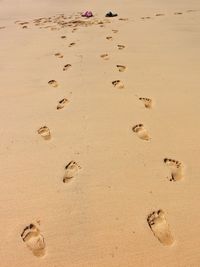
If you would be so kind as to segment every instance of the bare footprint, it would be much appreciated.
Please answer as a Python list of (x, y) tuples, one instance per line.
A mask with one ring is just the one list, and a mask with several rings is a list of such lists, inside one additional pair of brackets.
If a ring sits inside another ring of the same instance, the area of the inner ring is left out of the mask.
[(67, 183), (68, 182), (77, 175), (79, 171), (82, 168), (74, 161), (72, 161), (68, 163), (65, 168), (65, 173), (63, 179), (63, 183)]
[(113, 37), (111, 36), (107, 36), (106, 39), (109, 40), (113, 40)]
[(61, 36), (62, 39), (65, 39), (67, 37), (65, 36)]
[(144, 104), (145, 107), (149, 109), (153, 108), (152, 107), (152, 99), (148, 98), (147, 98), (140, 97), (139, 100), (141, 100)]
[(166, 220), (164, 211), (162, 210), (157, 210), (159, 211), (154, 211), (154, 212), (148, 215), (147, 220), (148, 224), (156, 238), (160, 241), (163, 245), (168, 246), (172, 245), (174, 243), (174, 239), (171, 232), (170, 227)]
[(60, 53), (55, 53), (54, 55), (59, 58), (63, 58), (63, 55)]
[(49, 128), (46, 126), (42, 126), (44, 127), (39, 128), (37, 132), (38, 132), (38, 134), (42, 136), (45, 140), (50, 140), (51, 138), (51, 134)]
[(136, 125), (132, 128), (133, 132), (137, 134), (140, 139), (144, 140), (149, 141), (150, 139), (149, 135), (143, 124), (138, 124)]
[(65, 71), (69, 69), (69, 67), (70, 69), (72, 65), (71, 64), (67, 64), (63, 67), (63, 71)]
[(99, 56), (105, 60), (108, 60), (109, 58), (108, 54), (107, 55), (106, 53), (101, 55)]
[(122, 65), (116, 65), (117, 69), (118, 67), (119, 72), (124, 72), (126, 70), (126, 66)]
[(119, 20), (124, 21), (128, 21), (130, 19), (126, 18), (119, 18)]
[(33, 224), (28, 225), (30, 226), (25, 227), (22, 233), (21, 232), (21, 237), (23, 241), (26, 245), (32, 252), (34, 256), (41, 257), (45, 255), (46, 253), (45, 249), (46, 247), (46, 246), (43, 235), (40, 232), (39, 228), (38, 228)]
[(147, 16), (146, 17), (142, 17), (140, 18), (144, 20), (147, 19), (151, 19), (151, 17)]
[(75, 45), (77, 43), (73, 42), (71, 43), (70, 43), (68, 47), (71, 47)]
[(48, 84), (52, 86), (53, 87), (58, 87), (58, 82), (55, 80), (52, 80), (48, 81)]
[(166, 14), (160, 13), (158, 13), (154, 16), (164, 16)]
[(117, 45), (118, 49), (121, 50), (125, 48), (125, 45)]
[(65, 105), (70, 101), (68, 99), (64, 98), (61, 100), (60, 100), (57, 106), (57, 110), (62, 109), (66, 106)]
[(123, 89), (124, 88), (124, 84), (119, 80), (116, 80), (112, 82), (113, 86), (119, 89)]
[(164, 163), (170, 168), (171, 172), (171, 176), (169, 180), (172, 181), (178, 181), (182, 179), (183, 177), (183, 167), (182, 163), (176, 160), (175, 160), (168, 158), (164, 158)]
[(187, 10), (185, 11), (189, 13), (192, 12), (196, 12), (198, 10), (194, 10), (190, 9), (191, 10)]
[(26, 25), (30, 23), (28, 22), (21, 22), (18, 24), (22, 25)]
[(182, 15), (184, 13), (180, 12), (174, 12), (174, 15)]

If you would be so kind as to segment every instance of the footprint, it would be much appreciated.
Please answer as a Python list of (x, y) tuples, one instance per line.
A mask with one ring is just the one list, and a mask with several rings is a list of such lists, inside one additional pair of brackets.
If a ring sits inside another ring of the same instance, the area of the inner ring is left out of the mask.
[(106, 39), (109, 40), (113, 40), (113, 37), (111, 36), (107, 36)]
[(67, 183), (68, 182), (77, 175), (79, 171), (82, 168), (74, 161), (72, 161), (68, 163), (65, 168), (65, 173), (63, 179), (63, 183)]
[(109, 58), (108, 54), (107, 55), (106, 53), (101, 55), (99, 56), (105, 60), (108, 60)]
[(21, 27), (23, 28), (21, 29), (27, 29), (29, 27), (25, 25)]
[(118, 49), (121, 50), (125, 48), (125, 45), (117, 45)]
[(164, 211), (162, 210), (157, 210), (159, 211), (155, 211), (148, 215), (147, 220), (148, 224), (156, 238), (160, 241), (163, 245), (168, 246), (172, 245), (174, 242), (174, 238), (171, 232), (170, 227), (166, 220)]
[(26, 25), (30, 23), (28, 22), (22, 22), (18, 24), (22, 25)]
[(54, 80), (50, 80), (49, 82), (48, 80), (48, 84), (52, 86), (53, 87), (58, 87), (58, 82)]
[(51, 134), (49, 128), (46, 126), (44, 126), (38, 129), (38, 134), (42, 136), (45, 140), (50, 140), (51, 138)]
[(151, 19), (151, 17), (147, 16), (146, 17), (142, 17), (140, 18), (144, 20), (147, 19)]
[(113, 28), (112, 32), (114, 33), (118, 33), (118, 30), (114, 30)]
[(63, 71), (65, 71), (69, 69), (72, 65), (71, 64), (67, 64), (63, 67)]
[(124, 21), (128, 21), (130, 19), (126, 18), (119, 18), (119, 20)]
[(186, 10), (186, 12), (196, 12), (198, 10)]
[(63, 55), (60, 53), (55, 53), (54, 55), (59, 58), (63, 58)]
[(116, 80), (112, 82), (113, 86), (119, 89), (123, 89), (124, 88), (124, 84), (119, 80)]
[(139, 100), (141, 100), (144, 104), (145, 107), (149, 109), (152, 108), (152, 99), (140, 97)]
[(57, 106), (57, 110), (64, 108), (67, 102), (68, 104), (69, 100), (65, 98), (61, 99), (63, 100), (60, 100)]
[(65, 36), (61, 36), (62, 39), (65, 39), (67, 37)]
[(171, 176), (169, 180), (172, 181), (177, 181), (182, 179), (183, 177), (183, 167), (182, 163), (176, 160), (175, 160), (168, 158), (164, 158), (164, 163), (170, 168), (171, 172)]
[(180, 12), (175, 12), (174, 15), (182, 15), (184, 13)]
[(154, 16), (164, 16), (166, 14), (160, 13), (158, 13)]
[(119, 71), (120, 72), (124, 72), (126, 70), (126, 66), (122, 65), (116, 65)]
[(71, 42), (73, 43), (70, 43), (68, 47), (71, 47), (75, 45), (77, 43)]
[(21, 235), (21, 237), (23, 241), (26, 245), (32, 252), (34, 256), (41, 257), (45, 255), (46, 253), (46, 246), (43, 235), (41, 234), (39, 229), (33, 224), (28, 225), (30, 226), (25, 227)]
[(137, 134), (140, 139), (144, 140), (149, 141), (150, 139), (149, 135), (143, 124), (138, 124), (136, 125), (132, 128), (133, 132)]

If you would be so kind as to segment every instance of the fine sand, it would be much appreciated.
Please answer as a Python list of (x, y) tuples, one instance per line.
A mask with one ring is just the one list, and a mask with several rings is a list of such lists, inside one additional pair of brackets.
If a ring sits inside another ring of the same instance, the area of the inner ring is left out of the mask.
[[(200, 187), (199, 144), (200, 128), (199, 122), (200, 106), (200, 5), (199, 0), (168, 1), (146, 0), (141, 1), (87, 0), (61, 0), (57, 1), (47, 0), (6, 0), (0, 2), (0, 59), (0, 115), (1, 119), (0, 172), (0, 214), (1, 222), (0, 267), (175, 267), (200, 267), (200, 261)], [(81, 17), (81, 12), (91, 9), (95, 17), (88, 19)], [(106, 18), (104, 14), (111, 10), (118, 13), (118, 17)]]

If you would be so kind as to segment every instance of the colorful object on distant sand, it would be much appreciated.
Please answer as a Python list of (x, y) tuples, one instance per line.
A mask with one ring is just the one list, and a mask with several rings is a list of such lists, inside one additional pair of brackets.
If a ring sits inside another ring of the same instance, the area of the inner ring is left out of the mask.
[(82, 17), (87, 17), (88, 18), (93, 17), (93, 13), (90, 11), (86, 11), (83, 15), (82, 13)]
[(111, 11), (109, 12), (104, 16), (109, 17), (115, 17), (119, 15), (116, 13), (112, 13)]

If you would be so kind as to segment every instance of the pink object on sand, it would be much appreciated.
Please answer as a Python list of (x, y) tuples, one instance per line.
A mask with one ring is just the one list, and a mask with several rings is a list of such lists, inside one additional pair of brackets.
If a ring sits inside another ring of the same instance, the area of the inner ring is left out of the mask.
[(81, 15), (84, 17), (90, 18), (88, 17), (93, 17), (93, 15), (91, 11), (87, 11), (83, 14)]

